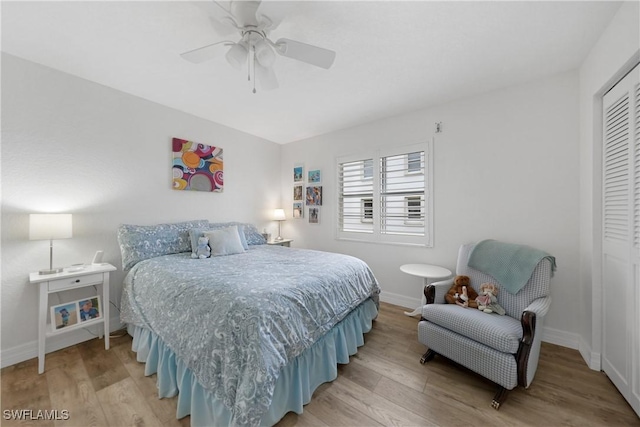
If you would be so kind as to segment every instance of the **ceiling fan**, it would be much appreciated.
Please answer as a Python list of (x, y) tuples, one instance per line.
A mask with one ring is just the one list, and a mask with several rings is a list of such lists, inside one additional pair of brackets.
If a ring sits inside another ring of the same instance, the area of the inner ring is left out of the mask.
[(261, 1), (238, 0), (229, 2), (228, 8), (215, 1), (203, 2), (195, 2), (201, 7), (205, 9), (210, 16), (214, 27), (219, 33), (227, 33), (232, 32), (239, 33), (240, 39), (236, 41), (224, 40), (182, 53), (181, 57), (193, 63), (200, 63), (214, 58), (220, 54), (220, 46), (229, 46), (225, 57), (228, 63), (239, 69), (246, 63), (248, 74), (248, 80), (253, 82), (253, 93), (256, 93), (255, 84), (257, 78), (263, 90), (271, 90), (279, 87), (278, 81), (273, 70), (273, 65), (278, 55), (286, 57), (326, 69), (330, 69), (337, 54), (333, 51), (286, 38), (281, 38), (274, 42), (269, 37), (269, 32), (277, 27), (280, 23), (278, 19), (271, 18), (260, 11)]

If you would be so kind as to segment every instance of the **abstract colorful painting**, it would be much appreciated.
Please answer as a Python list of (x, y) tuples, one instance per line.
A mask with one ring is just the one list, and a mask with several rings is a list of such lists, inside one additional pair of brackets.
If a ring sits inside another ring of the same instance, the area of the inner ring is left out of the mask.
[(173, 160), (172, 158), (173, 188), (176, 190), (191, 190), (198, 191), (219, 192), (223, 192), (223, 149), (218, 147), (198, 143), (177, 138), (173, 138), (172, 142)]

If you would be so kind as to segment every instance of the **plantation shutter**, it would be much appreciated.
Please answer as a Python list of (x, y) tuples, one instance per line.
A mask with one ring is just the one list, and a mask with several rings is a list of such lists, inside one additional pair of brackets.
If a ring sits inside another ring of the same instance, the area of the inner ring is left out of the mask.
[(339, 163), (338, 168), (339, 197), (338, 198), (338, 226), (340, 231), (368, 233), (373, 233), (373, 178), (372, 174), (373, 164), (373, 159), (364, 159), (360, 160), (343, 162)]
[(380, 234), (425, 236), (425, 151), (419, 151), (380, 157)]

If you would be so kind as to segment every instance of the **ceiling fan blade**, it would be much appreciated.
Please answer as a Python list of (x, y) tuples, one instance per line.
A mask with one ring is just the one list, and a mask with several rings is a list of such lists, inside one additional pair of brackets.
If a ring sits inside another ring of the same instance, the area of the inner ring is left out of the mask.
[(222, 2), (212, 1), (193, 1), (191, 3), (197, 6), (207, 14), (215, 31), (222, 36), (225, 36), (230, 34), (237, 33), (237, 23), (235, 18), (229, 10), (229, 8), (222, 5)]
[(202, 47), (189, 51), (180, 54), (181, 57), (186, 60), (197, 64), (214, 58), (218, 55), (220, 50), (219, 45), (230, 45), (234, 42), (225, 41), (221, 41)]
[(278, 89), (279, 85), (276, 75), (271, 67), (264, 67), (256, 63), (255, 70), (257, 79), (260, 84), (261, 88), (266, 91), (271, 90)]
[(336, 54), (335, 51), (330, 50), (314, 46), (304, 43), (284, 38), (281, 38), (275, 43), (277, 52), (281, 55), (317, 66), (328, 70), (332, 65), (335, 59)]
[(210, 23), (215, 32), (219, 35), (225, 37), (233, 34), (237, 34), (238, 30), (235, 26), (235, 21), (232, 21), (231, 18), (226, 17), (221, 19), (218, 19), (213, 17), (209, 17)]
[(275, 1), (262, 1), (260, 4), (256, 12), (256, 16), (258, 24), (261, 25), (264, 30), (271, 31), (275, 29), (279, 26), (286, 15), (291, 10), (291, 6), (290, 2)]
[(257, 27), (258, 23), (256, 13), (260, 5), (261, 1), (251, 0), (237, 0), (235, 1), (231, 1), (230, 8), (230, 13), (239, 27), (243, 27), (252, 26)]

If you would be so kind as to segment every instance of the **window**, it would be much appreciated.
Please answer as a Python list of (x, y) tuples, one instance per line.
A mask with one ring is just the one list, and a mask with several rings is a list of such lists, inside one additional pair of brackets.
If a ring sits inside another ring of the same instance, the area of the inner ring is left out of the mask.
[(367, 156), (351, 156), (338, 159), (338, 207), (337, 238), (346, 239), (432, 246), (431, 169), (429, 165), (431, 143), (424, 143), (408, 147), (377, 151)]
[[(354, 161), (345, 161), (340, 163), (338, 169), (338, 180), (340, 187), (340, 197), (338, 203), (338, 208), (340, 213), (338, 222), (340, 229), (347, 230), (351, 233), (373, 233), (373, 159), (363, 159)], [(371, 176), (367, 179), (367, 172), (370, 168)], [(365, 201), (370, 201), (370, 205)]]

